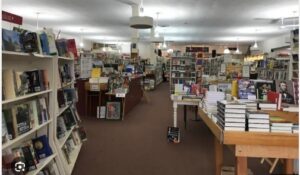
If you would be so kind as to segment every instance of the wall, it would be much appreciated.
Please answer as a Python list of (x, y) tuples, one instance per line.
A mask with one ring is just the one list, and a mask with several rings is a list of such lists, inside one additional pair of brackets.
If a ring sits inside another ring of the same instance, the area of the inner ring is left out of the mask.
[(290, 34), (288, 33), (286, 34), (285, 34), (275, 37), (268, 39), (262, 42), (258, 43), (258, 45), (261, 49), (263, 52), (267, 52), (267, 53), (271, 52), (272, 47), (273, 48), (276, 48), (290, 45), (291, 44), (286, 42), (286, 41), (290, 41)]

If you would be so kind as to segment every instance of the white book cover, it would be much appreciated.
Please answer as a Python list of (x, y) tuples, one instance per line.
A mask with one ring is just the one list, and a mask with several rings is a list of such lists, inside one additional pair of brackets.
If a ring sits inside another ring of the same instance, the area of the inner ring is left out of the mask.
[(271, 132), (278, 133), (292, 133), (292, 130), (272, 130), (271, 128)]
[(293, 123), (272, 123), (271, 125), (273, 126), (284, 127), (293, 127)]
[(293, 129), (290, 127), (285, 127), (275, 126), (271, 126), (271, 129), (274, 130), (285, 130), (289, 131)]
[(243, 127), (225, 127), (224, 130), (227, 131), (245, 131), (245, 128)]
[(260, 128), (249, 128), (249, 132), (270, 132), (270, 129)]
[(268, 124), (271, 122), (267, 119), (248, 119), (248, 123), (251, 124), (251, 123), (256, 124)]
[(269, 116), (267, 115), (249, 115), (248, 118), (251, 119), (264, 119), (269, 120)]
[(225, 115), (226, 119), (227, 117), (232, 118), (245, 118), (245, 114), (229, 113), (225, 113), (224, 117)]
[(253, 123), (249, 123), (248, 126), (250, 128), (270, 128), (270, 125), (268, 124), (261, 124)]
[(103, 119), (105, 118), (106, 111), (106, 107), (105, 106), (101, 106), (100, 109), (100, 118)]
[(245, 119), (235, 118), (225, 118), (225, 123), (230, 122), (236, 122), (245, 123)]
[(225, 123), (225, 127), (245, 127), (245, 123)]
[(223, 112), (228, 113), (234, 113), (245, 114), (246, 112), (246, 110), (244, 109), (225, 109), (225, 111)]
[(223, 101), (218, 101), (218, 105), (219, 104), (226, 108), (227, 109), (246, 109), (246, 105), (241, 103), (233, 102), (229, 102), (225, 100), (221, 100)]

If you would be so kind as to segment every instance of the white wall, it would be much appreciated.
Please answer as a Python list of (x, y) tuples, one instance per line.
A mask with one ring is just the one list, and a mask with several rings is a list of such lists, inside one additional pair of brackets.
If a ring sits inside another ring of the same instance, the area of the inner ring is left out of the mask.
[(139, 42), (138, 45), (139, 52), (139, 56), (143, 59), (151, 58), (151, 43), (149, 42)]
[(267, 53), (271, 52), (272, 47), (273, 48), (276, 48), (290, 45), (291, 44), (286, 42), (286, 41), (290, 41), (290, 34), (288, 33), (283, 35), (282, 35), (268, 39), (262, 42), (258, 43), (258, 45), (261, 49), (263, 52), (267, 52)]

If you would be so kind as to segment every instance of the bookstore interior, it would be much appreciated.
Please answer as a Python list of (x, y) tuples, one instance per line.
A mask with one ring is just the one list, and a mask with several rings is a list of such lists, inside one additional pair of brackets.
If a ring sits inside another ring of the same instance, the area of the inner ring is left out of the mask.
[(279, 0), (250, 1), (230, 0), (204, 0), (200, 1), (190, 0), (173, 1), (169, 0), (85, 0), (42, 1), (32, 0), (2, 0), (2, 82), (2, 175), (172, 175), (176, 174), (195, 175), (237, 175), (298, 174), (299, 168), (299, 6), (298, 0), (283, 1)]

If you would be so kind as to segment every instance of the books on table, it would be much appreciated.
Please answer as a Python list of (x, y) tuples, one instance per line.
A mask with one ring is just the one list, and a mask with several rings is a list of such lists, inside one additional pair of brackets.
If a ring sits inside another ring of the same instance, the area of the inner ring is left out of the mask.
[(270, 117), (271, 127), (271, 132), (277, 132), (288, 133), (292, 133), (293, 131), (293, 126), (294, 126), (293, 122), (287, 120), (283, 117), (279, 116), (272, 116)]
[(217, 117), (218, 120), (217, 123), (223, 130), (228, 131), (245, 131), (246, 120), (245, 116), (246, 110), (246, 106), (247, 105), (236, 102), (228, 102), (224, 100), (217, 102), (217, 106), (218, 110)]
[(270, 130), (270, 123), (269, 114), (265, 112), (259, 111), (247, 111), (247, 115), (248, 131), (253, 132), (269, 132)]

